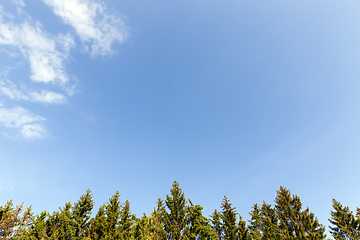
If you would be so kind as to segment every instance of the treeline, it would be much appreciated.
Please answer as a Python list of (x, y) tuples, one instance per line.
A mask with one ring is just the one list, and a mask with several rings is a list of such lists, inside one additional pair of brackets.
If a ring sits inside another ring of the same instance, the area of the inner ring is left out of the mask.
[[(236, 240), (267, 240), (271, 239), (302, 240), (326, 239), (325, 226), (319, 223), (314, 214), (310, 212), (309, 208), (303, 209), (299, 196), (291, 195), (290, 191), (283, 187), (279, 189), (273, 205), (264, 202), (260, 205), (255, 203), (250, 213), (250, 219), (246, 222), (231, 204), (228, 198), (224, 197), (219, 210), (215, 210), (209, 217), (205, 217), (202, 212), (203, 208), (199, 205), (194, 205), (190, 199), (186, 199), (176, 180), (171, 187), (170, 194), (163, 200), (159, 198), (153, 212), (149, 215), (144, 214), (141, 218), (131, 213), (129, 201), (120, 202), (118, 192), (99, 208), (96, 215), (92, 217), (94, 203), (90, 189), (74, 204), (68, 203), (51, 214), (45, 211), (37, 215), (32, 214), (31, 207), (23, 209), (23, 204), (14, 206), (12, 201), (8, 201), (4, 206), (0, 206), (0, 239), (29, 239), (33, 240), (58, 239), (63, 240), (96, 239), (112, 240), (118, 239), (157, 240), (199, 240), (203, 239)], [(333, 211), (331, 211), (330, 232), (335, 239), (342, 239), (351, 240), (360, 239), (360, 211), (358, 207), (356, 215), (337, 201), (333, 199)]]

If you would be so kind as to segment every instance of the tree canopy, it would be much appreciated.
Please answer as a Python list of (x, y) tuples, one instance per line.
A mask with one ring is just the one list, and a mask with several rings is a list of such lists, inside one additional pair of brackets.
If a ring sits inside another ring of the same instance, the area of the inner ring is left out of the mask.
[[(284, 239), (315, 240), (326, 239), (325, 228), (307, 206), (304, 210), (300, 198), (296, 195), (292, 195), (289, 190), (281, 186), (278, 191), (273, 205), (264, 202), (260, 205), (255, 203), (249, 213), (250, 219), (246, 222), (227, 197), (223, 198), (219, 210), (215, 209), (211, 215), (207, 217), (203, 215), (203, 207), (195, 204), (185, 195), (178, 182), (174, 181), (170, 190), (163, 200), (159, 198), (153, 211), (148, 215), (144, 214), (138, 217), (131, 213), (129, 200), (120, 201), (121, 195), (117, 192), (93, 214), (94, 203), (90, 189), (85, 192), (75, 204), (68, 202), (62, 207), (52, 213), (44, 211), (36, 215), (32, 212), (31, 207), (25, 209), (22, 204), (14, 206), (12, 200), (6, 202), (0, 209), (0, 239), (25, 239), (34, 240), (41, 239), (88, 240), (92, 239), (101, 240), (126, 239), (147, 240), (199, 240), (203, 239), (224, 240), (280, 240)], [(358, 208), (355, 214), (333, 198), (333, 210), (330, 214), (330, 233), (335, 239), (348, 240), (360, 239), (360, 209)]]

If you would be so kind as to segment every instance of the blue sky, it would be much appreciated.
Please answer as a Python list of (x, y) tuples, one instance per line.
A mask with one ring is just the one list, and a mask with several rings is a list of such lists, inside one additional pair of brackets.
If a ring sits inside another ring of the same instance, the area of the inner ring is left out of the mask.
[(0, 5), (0, 157), (2, 170), (0, 176), (0, 203), (12, 198), (17, 203), (32, 204), (35, 212), (43, 210), (53, 211), (68, 201), (74, 201), (90, 187), (98, 207), (119, 189), (123, 201), (129, 199), (133, 212), (138, 215), (151, 212), (158, 197), (165, 198), (175, 178), (192, 202), (202, 205), (207, 215), (220, 206), (222, 198), (226, 194), (246, 220), (253, 204), (265, 201), (272, 203), (281, 184), (300, 197), (320, 219), (327, 226), (333, 197), (354, 210), (358, 203), (360, 140), (360, 99), (359, 95), (360, 85), (360, 18), (358, 11), (360, 4), (356, 1), (211, 1), (63, 0), (5, 0)]

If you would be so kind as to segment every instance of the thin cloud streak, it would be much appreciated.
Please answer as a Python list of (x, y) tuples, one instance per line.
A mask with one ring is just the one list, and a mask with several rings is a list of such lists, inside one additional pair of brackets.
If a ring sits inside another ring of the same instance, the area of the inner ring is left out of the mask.
[(105, 4), (101, 1), (87, 0), (43, 0), (43, 2), (52, 7), (54, 13), (62, 18), (65, 23), (72, 26), (85, 46), (86, 50), (90, 52), (91, 56), (113, 54), (112, 45), (117, 42), (121, 44), (126, 40), (129, 34), (127, 28), (122, 20), (118, 16), (107, 13)]
[(64, 62), (68, 57), (70, 49), (76, 45), (71, 35), (59, 35), (56, 39), (43, 31), (40, 23), (31, 24), (28, 20), (21, 24), (6, 23), (4, 19), (5, 15), (0, 12), (0, 44), (14, 47), (20, 51), (24, 57), (28, 59), (31, 67), (31, 79), (36, 82), (51, 83), (56, 83), (63, 86), (69, 82), (69, 78), (64, 69)]
[(0, 107), (0, 121), (4, 126), (8, 128), (12, 128), (20, 130), (21, 136), (26, 140), (41, 139), (45, 137), (47, 132), (41, 123), (46, 119), (29, 111), (21, 107), (18, 106), (13, 108), (8, 108)]
[(21, 90), (14, 84), (10, 81), (2, 82), (0, 80), (0, 95), (6, 96), (10, 98), (12, 100), (20, 100), (33, 102), (37, 102), (47, 104), (62, 104), (67, 103), (67, 99), (64, 95), (57, 93), (43, 90), (40, 92), (33, 91), (28, 93), (23, 93), (27, 90), (25, 89)]

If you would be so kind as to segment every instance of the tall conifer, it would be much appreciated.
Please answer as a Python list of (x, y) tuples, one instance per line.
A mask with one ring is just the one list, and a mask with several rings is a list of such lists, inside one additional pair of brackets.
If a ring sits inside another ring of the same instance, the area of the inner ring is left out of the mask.
[(165, 230), (167, 234), (167, 238), (173, 240), (180, 240), (182, 237), (187, 223), (186, 206), (186, 200), (183, 192), (179, 186), (178, 182), (175, 180), (170, 191), (170, 195), (166, 195), (165, 206), (162, 210), (163, 218), (165, 226)]
[(356, 218), (351, 210), (350, 212), (349, 207), (343, 207), (341, 203), (333, 199), (333, 204), (332, 204), (334, 209), (331, 213), (331, 219), (328, 219), (332, 225), (330, 228), (330, 232), (336, 240), (355, 240), (360, 239), (360, 210), (358, 207)]

